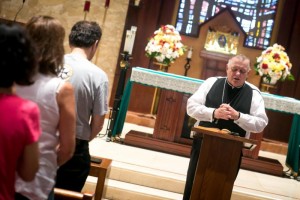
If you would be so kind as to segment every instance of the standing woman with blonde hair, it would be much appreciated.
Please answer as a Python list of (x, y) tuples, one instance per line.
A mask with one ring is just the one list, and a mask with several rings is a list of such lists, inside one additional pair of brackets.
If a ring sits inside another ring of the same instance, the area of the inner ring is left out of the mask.
[(63, 164), (71, 158), (73, 154), (75, 145), (75, 99), (72, 85), (56, 77), (57, 73), (63, 64), (64, 49), (63, 44), (65, 34), (65, 30), (60, 22), (52, 17), (48, 16), (35, 16), (29, 20), (26, 25), (26, 29), (37, 48), (39, 65), (39, 73), (34, 77), (35, 83), (30, 86), (17, 86), (17, 94), (23, 97), (31, 100), (37, 103), (41, 112), (41, 120), (42, 134), (39, 141), (40, 158), (39, 169), (34, 180), (28, 183), (17, 178), (16, 185), (16, 200), (24, 199), (39, 200), (54, 199), (53, 190), (55, 183), (56, 172), (58, 167)]

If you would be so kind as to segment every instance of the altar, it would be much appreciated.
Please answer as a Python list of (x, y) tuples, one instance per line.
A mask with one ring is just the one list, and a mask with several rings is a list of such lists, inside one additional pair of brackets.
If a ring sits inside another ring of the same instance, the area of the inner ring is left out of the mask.
[[(174, 97), (169, 97), (168, 101), (174, 102), (174, 99), (182, 101), (187, 99), (190, 95), (194, 93), (203, 82), (203, 80), (177, 75), (164, 72), (147, 69), (139, 67), (133, 67), (130, 78), (125, 88), (120, 107), (119, 114), (116, 119), (112, 134), (114, 136), (121, 133), (122, 131), (126, 115), (128, 104), (130, 100), (130, 93), (133, 83), (141, 84), (162, 89), (166, 91), (170, 91)], [(286, 165), (292, 169), (296, 174), (299, 170), (299, 155), (300, 133), (300, 101), (293, 98), (285, 97), (261, 92), (264, 99), (266, 109), (272, 110), (278, 112), (291, 113), (294, 117), (290, 134)], [(166, 153), (174, 153), (178, 155), (183, 155), (188, 156), (189, 154), (191, 142), (187, 139), (180, 137), (182, 126), (175, 121), (170, 122), (166, 121), (163, 123), (174, 123), (173, 129), (167, 126), (161, 128), (164, 129), (168, 132), (172, 133), (171, 137), (164, 138), (164, 132), (162, 132), (156, 136), (150, 136), (135, 132), (130, 134), (126, 134), (125, 139), (125, 144), (133, 145), (143, 147), (165, 152), (167, 148), (170, 152)], [(185, 107), (180, 103), (181, 107), (175, 106), (176, 110), (170, 109), (171, 115), (179, 115), (176, 120), (182, 121), (183, 116), (180, 116), (179, 113), (185, 112)], [(157, 114), (157, 120), (161, 117), (160, 113)]]

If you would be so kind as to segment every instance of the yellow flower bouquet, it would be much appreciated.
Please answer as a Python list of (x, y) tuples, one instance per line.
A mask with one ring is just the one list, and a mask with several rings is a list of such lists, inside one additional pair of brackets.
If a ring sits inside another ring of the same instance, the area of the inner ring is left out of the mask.
[(279, 80), (283, 81), (287, 79), (288, 80), (294, 80), (294, 76), (292, 75), (290, 71), (291, 71), (292, 65), (286, 52), (284, 47), (280, 45), (276, 44), (272, 45), (274, 46), (269, 47), (265, 50), (262, 53), (257, 59), (257, 61), (254, 66), (255, 70), (257, 74), (263, 77), (263, 80), (265, 80), (269, 83), (275, 83)]
[(148, 43), (145, 49), (147, 57), (156, 59), (156, 61), (166, 65), (170, 65), (170, 63), (174, 62), (179, 56), (183, 55), (186, 50), (185, 46), (181, 43), (181, 37), (178, 31), (171, 25), (164, 25), (154, 32), (154, 36), (150, 38)]

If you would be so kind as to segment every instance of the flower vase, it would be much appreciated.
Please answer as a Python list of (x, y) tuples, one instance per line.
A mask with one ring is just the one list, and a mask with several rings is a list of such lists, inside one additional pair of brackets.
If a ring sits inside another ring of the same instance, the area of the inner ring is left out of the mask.
[(266, 93), (270, 93), (269, 90), (270, 88), (275, 89), (276, 89), (277, 86), (276, 86), (278, 79), (277, 79), (273, 77), (272, 76), (270, 80), (265, 77), (262, 77), (261, 90), (261, 91)]
[(262, 80), (264, 84), (275, 85), (276, 85), (276, 84), (278, 80), (279, 79), (277, 79), (273, 77), (272, 76), (270, 80), (269, 80), (265, 77), (263, 77)]
[(157, 70), (167, 72), (170, 65), (164, 64), (166, 63), (159, 62), (155, 60), (154, 62), (153, 60), (153, 65), (155, 65), (159, 67), (159, 69)]
[[(150, 111), (152, 115), (156, 115), (157, 114), (157, 110), (160, 96), (161, 92), (161, 90), (159, 88), (155, 87), (154, 95), (153, 98), (151, 107), (151, 111)], [(168, 65), (164, 63), (159, 62), (155, 60), (154, 62), (153, 60), (153, 65), (154, 65), (158, 66), (158, 70), (160, 71), (167, 72), (170, 65)]]

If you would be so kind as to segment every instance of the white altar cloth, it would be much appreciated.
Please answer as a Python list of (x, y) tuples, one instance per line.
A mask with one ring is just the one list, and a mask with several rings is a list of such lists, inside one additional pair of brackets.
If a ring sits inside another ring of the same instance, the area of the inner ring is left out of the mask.
[[(180, 92), (189, 94), (193, 94), (199, 87), (203, 82), (203, 80), (183, 76), (149, 69), (138, 67), (133, 67), (131, 74), (130, 81), (142, 84), (151, 86)], [(265, 104), (266, 109), (288, 113), (300, 115), (300, 101), (296, 99), (267, 93), (262, 92), (262, 94)]]

